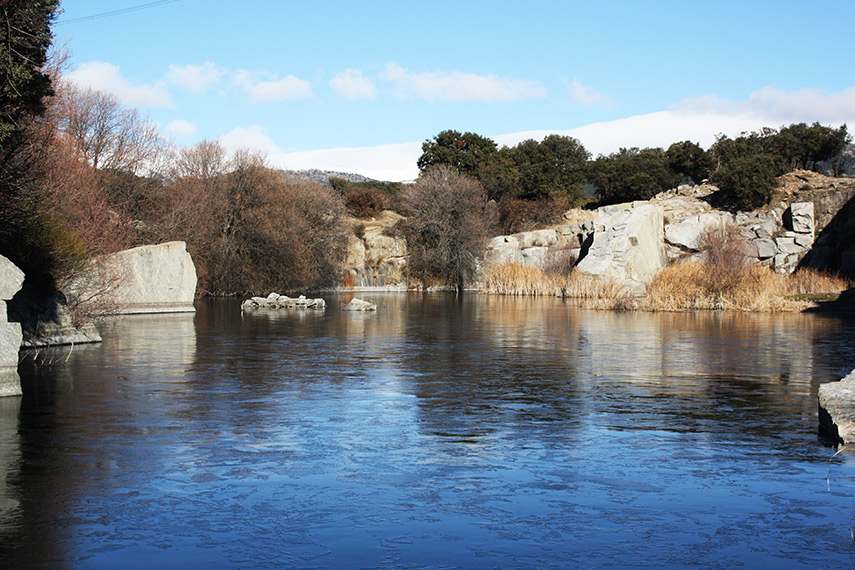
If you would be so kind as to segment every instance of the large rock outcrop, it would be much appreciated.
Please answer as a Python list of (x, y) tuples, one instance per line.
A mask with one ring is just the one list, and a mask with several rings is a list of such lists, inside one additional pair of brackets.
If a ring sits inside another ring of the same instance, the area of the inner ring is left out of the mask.
[(553, 228), (496, 237), (488, 243), (485, 259), (486, 266), (508, 263), (545, 268), (556, 263), (566, 267), (578, 259), (576, 268), (583, 273), (620, 283), (636, 296), (643, 294), (649, 281), (666, 263), (663, 229), (663, 213), (661, 207), (647, 202), (602, 207), (593, 212), (578, 210), (564, 214), (569, 223)]
[(747, 262), (768, 266), (780, 274), (789, 274), (802, 265), (839, 272), (844, 276), (855, 277), (855, 197), (855, 180), (829, 178), (812, 172), (798, 171), (781, 177), (781, 183), (775, 201), (767, 207), (755, 211), (733, 213), (716, 209), (711, 204), (717, 188), (708, 184), (694, 186), (686, 185), (659, 194), (651, 200), (601, 207), (595, 211), (571, 210), (564, 215), (568, 223), (552, 228), (493, 238), (488, 244), (485, 259), (486, 266), (508, 263), (546, 268), (564, 256), (578, 260), (577, 268), (582, 272), (611, 279), (625, 285), (635, 294), (643, 293), (645, 285), (664, 264), (683, 259), (701, 258), (704, 239), (709, 232), (727, 232), (730, 237), (740, 240)]
[(577, 264), (577, 270), (587, 274), (612, 280), (625, 286), (631, 293), (639, 295), (644, 294), (646, 286), (657, 272), (664, 268), (667, 261), (664, 248), (663, 223), (663, 213), (661, 208), (645, 203), (627, 208), (616, 206), (603, 208), (600, 216), (593, 220), (593, 240), (586, 255)]
[(855, 370), (839, 381), (822, 384), (818, 390), (820, 428), (827, 435), (833, 439), (842, 440), (846, 445), (855, 442)]
[(177, 241), (156, 245), (142, 246), (98, 258), (91, 263), (89, 271), (70, 285), (65, 292), (70, 303), (81, 302), (94, 303), (107, 312), (118, 314), (193, 312), (197, 279), (195, 267), (184, 242)]
[(344, 266), (342, 288), (346, 289), (373, 288), (406, 288), (406, 241), (402, 238), (388, 235), (388, 231), (403, 218), (400, 215), (391, 211), (384, 211), (376, 218), (369, 220), (355, 220), (356, 234), (350, 238), (347, 256)]
[(0, 397), (21, 395), (21, 388), (20, 379), (17, 372), (18, 359), (22, 340), (22, 332), (21, 325), (16, 322), (8, 322), (6, 306), (6, 301), (10, 299), (21, 289), (24, 279), (24, 273), (4, 256), (0, 256)]

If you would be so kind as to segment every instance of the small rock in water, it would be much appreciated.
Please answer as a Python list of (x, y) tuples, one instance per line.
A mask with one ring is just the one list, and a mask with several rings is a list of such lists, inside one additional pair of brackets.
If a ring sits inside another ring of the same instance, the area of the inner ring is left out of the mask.
[(351, 301), (342, 307), (342, 311), (376, 311), (377, 307), (374, 303), (356, 298), (353, 298)]
[(326, 304), (323, 298), (308, 299), (303, 295), (295, 299), (290, 297), (273, 292), (266, 297), (253, 297), (244, 301), (241, 306), (242, 311), (261, 309), (324, 309)]

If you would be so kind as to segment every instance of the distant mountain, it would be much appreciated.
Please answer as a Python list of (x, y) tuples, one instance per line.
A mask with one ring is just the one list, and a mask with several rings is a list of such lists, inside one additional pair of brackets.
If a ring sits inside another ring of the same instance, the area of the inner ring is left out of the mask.
[(309, 180), (324, 185), (329, 185), (329, 180), (331, 177), (344, 179), (350, 182), (361, 182), (372, 181), (373, 179), (359, 174), (339, 172), (316, 169), (310, 169), (308, 170), (279, 170), (283, 177), (295, 179)]

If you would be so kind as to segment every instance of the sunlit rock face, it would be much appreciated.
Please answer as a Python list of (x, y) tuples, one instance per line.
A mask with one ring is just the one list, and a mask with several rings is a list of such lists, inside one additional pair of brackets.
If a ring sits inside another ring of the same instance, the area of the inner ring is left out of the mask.
[(820, 414), (820, 424), (826, 434), (847, 444), (855, 442), (855, 370), (839, 381), (824, 384), (820, 386), (818, 392)]
[(72, 304), (75, 300), (93, 300), (111, 312), (125, 314), (180, 312), (193, 312), (197, 279), (195, 267), (184, 242), (177, 241), (156, 245), (147, 245), (119, 252), (93, 260), (89, 271), (71, 284), (65, 292)]
[(666, 264), (680, 260), (703, 259), (704, 240), (712, 233), (727, 234), (729, 239), (737, 240), (747, 263), (766, 266), (781, 274), (790, 274), (801, 265), (836, 272), (846, 276), (855, 275), (855, 224), (848, 223), (855, 211), (855, 182), (799, 171), (781, 177), (779, 191), (775, 201), (766, 207), (750, 212), (729, 212), (713, 208), (711, 196), (719, 189), (707, 183), (693, 186), (687, 184), (659, 194), (650, 200), (605, 206), (593, 211), (576, 209), (564, 213), (568, 223), (551, 228), (496, 237), (488, 242), (485, 258), (485, 266), (509, 264), (546, 268), (560, 255), (565, 254), (579, 261), (575, 267), (582, 272), (622, 283), (633, 293), (641, 295), (654, 274)]
[(17, 372), (18, 358), (22, 340), (22, 331), (20, 323), (7, 321), (6, 301), (10, 299), (21, 289), (24, 279), (24, 273), (7, 258), (0, 256), (0, 397), (21, 395), (20, 379)]
[(625, 209), (621, 207), (603, 208), (602, 214), (593, 221), (593, 240), (587, 254), (577, 265), (578, 270), (589, 275), (611, 279), (627, 286), (630, 291), (636, 294), (643, 294), (647, 283), (664, 267), (667, 261), (665, 253), (663, 229), (663, 213), (661, 208), (648, 204)]
[(355, 288), (407, 288), (406, 265), (406, 242), (403, 238), (389, 235), (389, 230), (403, 217), (391, 211), (384, 211), (378, 217), (367, 220), (354, 220), (356, 232), (350, 238), (347, 256), (344, 265), (342, 286), (346, 289)]

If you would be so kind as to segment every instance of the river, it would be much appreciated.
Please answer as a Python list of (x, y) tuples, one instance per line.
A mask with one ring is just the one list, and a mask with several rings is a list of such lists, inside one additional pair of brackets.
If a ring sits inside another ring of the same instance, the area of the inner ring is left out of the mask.
[(586, 311), (560, 299), (499, 297), (474, 294), (359, 293), (379, 305), (376, 313), (341, 312), (345, 296), (327, 295), (327, 310), (242, 314), (235, 300), (200, 301), (195, 314), (124, 317), (102, 326), (103, 344), (57, 348), (28, 357), (20, 366), (24, 397), (0, 399), (0, 508), (0, 566), (12, 568), (91, 569), (206, 568), (821, 568), (855, 567), (850, 522), (855, 504), (855, 454), (841, 453), (817, 436), (817, 387), (855, 369), (855, 321), (851, 317), (797, 314), (769, 315), (723, 313), (661, 314)]

